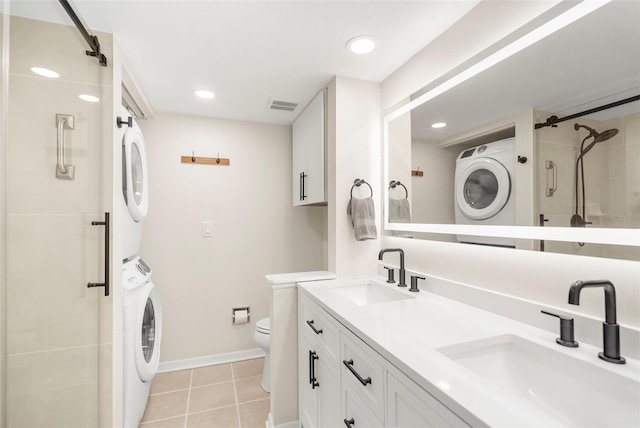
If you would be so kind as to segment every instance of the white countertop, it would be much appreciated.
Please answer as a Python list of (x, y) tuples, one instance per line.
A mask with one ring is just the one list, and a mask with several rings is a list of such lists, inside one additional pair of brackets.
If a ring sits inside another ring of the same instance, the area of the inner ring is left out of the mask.
[[(517, 335), (537, 344), (599, 366), (604, 369), (635, 380), (640, 379), (640, 363), (628, 357), (625, 365), (610, 364), (598, 359), (597, 354), (601, 349), (583, 343), (577, 348), (565, 348), (555, 343), (556, 334), (428, 292), (411, 293), (400, 290), (416, 298), (359, 306), (335, 293), (335, 288), (368, 283), (368, 279), (339, 279), (298, 284), (299, 290), (325, 309), (343, 324), (428, 392), (473, 426), (528, 426), (543, 427), (566, 426), (567, 423), (522, 401), (507, 396), (484, 379), (474, 374), (436, 350), (442, 347), (506, 334)], [(374, 279), (388, 288), (397, 286), (383, 284), (384, 280)]]
[(295, 283), (301, 282), (325, 280), (329, 280), (337, 277), (334, 273), (326, 271), (312, 271), (308, 272), (300, 272), (276, 274), (271, 274), (265, 275), (267, 282), (274, 288), (280, 288), (295, 287)]

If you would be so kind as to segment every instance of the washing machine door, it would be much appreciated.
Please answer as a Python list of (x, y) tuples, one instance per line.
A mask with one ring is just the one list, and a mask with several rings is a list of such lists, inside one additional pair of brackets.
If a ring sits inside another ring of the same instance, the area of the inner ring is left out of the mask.
[(155, 286), (150, 282), (146, 282), (139, 304), (135, 335), (135, 347), (134, 351), (136, 368), (140, 379), (143, 381), (149, 381), (154, 377), (158, 370), (161, 338), (162, 334), (162, 311), (160, 301)]
[(148, 208), (148, 181), (147, 164), (145, 144), (144, 138), (140, 129), (134, 121), (133, 127), (125, 127), (122, 146), (123, 162), (123, 174), (122, 178), (124, 198), (131, 216), (137, 222), (144, 220), (147, 214)]
[(455, 182), (456, 202), (463, 215), (472, 220), (484, 220), (492, 217), (501, 211), (510, 197), (511, 181), (507, 169), (499, 162), (491, 158), (477, 158), (457, 172)]

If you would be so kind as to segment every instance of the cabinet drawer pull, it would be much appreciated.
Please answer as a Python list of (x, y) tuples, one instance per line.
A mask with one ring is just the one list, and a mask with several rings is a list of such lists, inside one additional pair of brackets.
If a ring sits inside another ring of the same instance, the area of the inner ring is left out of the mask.
[(345, 418), (344, 421), (345, 425), (349, 428), (352, 428), (355, 424), (354, 418), (348, 419)]
[(305, 322), (311, 327), (311, 328), (315, 333), (316, 334), (322, 334), (323, 332), (323, 330), (321, 329), (316, 329), (314, 325), (314, 320), (309, 320)]
[(353, 367), (353, 363), (354, 365), (353, 359), (349, 359), (351, 360), (343, 360), (343, 363), (349, 370), (360, 382), (363, 386), (365, 386), (372, 383), (371, 377), (363, 378)]
[(310, 379), (310, 384), (312, 385), (312, 389), (314, 389), (319, 386), (319, 384), (316, 378), (315, 373), (315, 361), (319, 359), (319, 358), (316, 351), (309, 351), (309, 355)]

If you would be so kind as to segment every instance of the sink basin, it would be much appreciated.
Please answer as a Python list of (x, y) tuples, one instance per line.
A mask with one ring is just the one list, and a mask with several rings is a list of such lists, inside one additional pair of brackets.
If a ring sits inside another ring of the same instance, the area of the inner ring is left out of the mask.
[(352, 303), (359, 306), (402, 300), (411, 299), (415, 297), (406, 294), (389, 286), (386, 286), (372, 282), (367, 284), (353, 285), (336, 288), (335, 291), (339, 296), (348, 300)]
[(503, 335), (477, 341), (463, 343), (438, 349), (440, 352), (486, 380), (510, 397), (524, 400), (524, 404), (550, 415), (564, 425), (570, 426), (589, 427), (640, 426), (640, 379), (634, 379), (614, 373), (598, 366), (572, 357), (555, 350), (537, 344), (515, 335)]

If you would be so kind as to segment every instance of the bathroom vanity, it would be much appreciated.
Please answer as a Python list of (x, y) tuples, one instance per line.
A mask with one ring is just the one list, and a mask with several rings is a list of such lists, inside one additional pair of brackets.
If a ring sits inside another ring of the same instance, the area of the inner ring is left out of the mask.
[(609, 364), (597, 358), (598, 348), (582, 342), (578, 348), (565, 348), (555, 344), (557, 334), (426, 291), (412, 293), (375, 279), (340, 279), (298, 284), (298, 309), (299, 419), (304, 428), (316, 427), (485, 426), (638, 426), (640, 422), (640, 365), (636, 359), (628, 358), (625, 365)]

